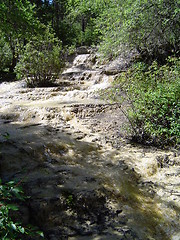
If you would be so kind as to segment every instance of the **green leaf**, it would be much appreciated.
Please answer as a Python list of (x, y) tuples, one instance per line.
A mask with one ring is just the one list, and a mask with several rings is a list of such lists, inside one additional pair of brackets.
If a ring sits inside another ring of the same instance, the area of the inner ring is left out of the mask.
[(23, 234), (25, 233), (25, 231), (24, 227), (18, 226), (18, 230)]
[(19, 210), (18, 206), (11, 204), (7, 204), (7, 206), (6, 204), (7, 208), (11, 209), (11, 210), (15, 211)]
[(15, 224), (13, 223), (11, 223), (11, 228), (16, 231), (17, 228)]
[(44, 235), (42, 231), (36, 231), (36, 233), (40, 236), (44, 238)]

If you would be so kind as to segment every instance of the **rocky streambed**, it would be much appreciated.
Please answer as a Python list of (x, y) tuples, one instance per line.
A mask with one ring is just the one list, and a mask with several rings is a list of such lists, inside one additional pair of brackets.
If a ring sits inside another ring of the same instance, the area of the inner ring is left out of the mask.
[[(118, 104), (110, 104), (99, 98), (97, 91), (109, 87), (122, 65), (117, 66), (117, 62), (110, 65), (98, 66), (95, 55), (86, 51), (76, 56), (71, 64), (66, 68), (57, 82), (57, 86), (49, 88), (27, 88), (25, 81), (9, 82), (1, 82), (0, 88), (0, 175), (4, 182), (15, 179), (21, 182), (26, 193), (31, 198), (21, 207), (23, 224), (32, 223), (44, 231), (45, 239), (52, 240), (67, 239), (71, 240), (80, 239), (143, 239), (169, 239), (176, 240), (180, 239), (180, 162), (178, 150), (164, 151), (157, 148), (133, 145), (125, 139), (126, 132), (125, 127), (128, 123)], [(9, 138), (3, 137), (8, 133)]]

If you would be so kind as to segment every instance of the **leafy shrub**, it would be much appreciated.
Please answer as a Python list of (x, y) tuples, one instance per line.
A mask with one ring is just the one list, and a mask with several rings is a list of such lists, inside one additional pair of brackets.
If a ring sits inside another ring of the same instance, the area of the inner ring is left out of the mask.
[[(179, 79), (180, 67), (180, 58), (169, 58), (167, 64), (162, 66), (158, 66), (157, 62), (153, 62), (149, 67), (145, 64), (141, 62), (135, 64), (127, 71), (121, 74), (120, 78), (115, 81), (113, 89), (110, 94), (111, 98), (115, 101), (128, 101), (127, 108), (125, 113), (128, 118), (132, 128), (135, 139), (139, 141), (162, 146), (169, 144), (175, 145), (180, 143), (180, 83)], [(122, 91), (125, 92), (125, 97), (121, 97)]]
[(52, 85), (55, 80), (57, 79), (58, 75), (61, 70), (63, 66), (63, 62), (61, 52), (61, 45), (58, 39), (51, 33), (49, 28), (47, 28), (44, 35), (36, 36), (38, 37), (33, 37), (32, 41), (26, 44), (23, 54), (22, 54), (18, 63), (15, 69), (18, 79), (25, 78), (29, 86), (48, 86)]
[(15, 199), (16, 200), (23, 201), (25, 200), (22, 189), (13, 181), (9, 182), (3, 185), (0, 179), (0, 238), (3, 240), (9, 240), (9, 239), (13, 240), (18, 239), (22, 239), (22, 236), (27, 235), (32, 237), (40, 235), (39, 236), (43, 237), (43, 233), (39, 231), (35, 228), (31, 226), (23, 227), (21, 223), (13, 221), (11, 215), (13, 215), (12, 212), (17, 211), (19, 210), (18, 206), (14, 204)]

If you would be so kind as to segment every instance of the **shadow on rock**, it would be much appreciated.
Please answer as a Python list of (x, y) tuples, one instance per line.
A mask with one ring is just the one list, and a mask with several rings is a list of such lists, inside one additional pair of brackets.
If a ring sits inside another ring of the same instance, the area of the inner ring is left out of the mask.
[(123, 161), (113, 162), (113, 154), (102, 155), (101, 151), (95, 144), (79, 141), (55, 128), (45, 125), (29, 125), (27, 128), (20, 124), (5, 123), (7, 124), (1, 124), (0, 132), (9, 132), (9, 139), (0, 138), (1, 159), (0, 172), (3, 181), (7, 181), (15, 179), (23, 183), (25, 192), (30, 198), (25, 204), (27, 210), (29, 215), (29, 222), (38, 226), (44, 231), (46, 239), (54, 240), (65, 239), (105, 239), (148, 239), (147, 236), (151, 236), (154, 239), (167, 239), (164, 231), (160, 229), (160, 222), (155, 210), (149, 211), (142, 207), (142, 202), (147, 200), (137, 187), (136, 183), (138, 179), (135, 173), (133, 173)]

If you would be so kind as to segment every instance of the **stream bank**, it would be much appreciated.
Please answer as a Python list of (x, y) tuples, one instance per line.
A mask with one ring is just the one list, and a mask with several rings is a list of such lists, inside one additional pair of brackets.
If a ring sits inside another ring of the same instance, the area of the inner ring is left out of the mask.
[(0, 86), (0, 130), (1, 134), (9, 133), (10, 139), (0, 138), (0, 148), (1, 152), (0, 167), (1, 178), (5, 181), (16, 179), (22, 182), (27, 195), (31, 198), (24, 207), (26, 213), (23, 219), (24, 223), (32, 222), (44, 231), (46, 239), (51, 240), (67, 239), (71, 240), (78, 239), (167, 239), (180, 240), (180, 221), (179, 217), (180, 207), (180, 173), (180, 165), (179, 154), (177, 150), (165, 151), (151, 147), (145, 147), (131, 144), (125, 139), (126, 133), (125, 126), (128, 122), (121, 110), (121, 106), (108, 103), (99, 98), (97, 91), (109, 87), (122, 65), (115, 68), (114, 64), (107, 66), (98, 66), (95, 54), (87, 52), (80, 52), (62, 74), (57, 82), (58, 86), (50, 88), (27, 88), (25, 81), (13, 82), (3, 82)]

